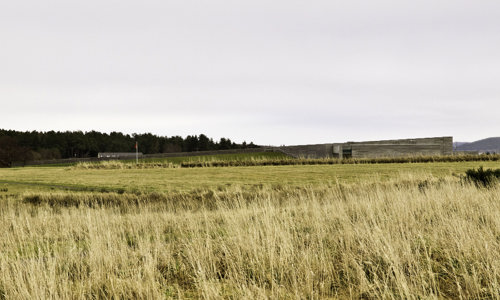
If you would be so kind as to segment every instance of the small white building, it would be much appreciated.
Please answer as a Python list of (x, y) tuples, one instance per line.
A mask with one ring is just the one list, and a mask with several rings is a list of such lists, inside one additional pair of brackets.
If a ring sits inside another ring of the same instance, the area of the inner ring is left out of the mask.
[[(101, 159), (132, 159), (136, 158), (136, 153), (134, 152), (100, 152), (97, 157)], [(139, 158), (142, 158), (143, 154), (144, 153), (139, 152), (138, 155)]]

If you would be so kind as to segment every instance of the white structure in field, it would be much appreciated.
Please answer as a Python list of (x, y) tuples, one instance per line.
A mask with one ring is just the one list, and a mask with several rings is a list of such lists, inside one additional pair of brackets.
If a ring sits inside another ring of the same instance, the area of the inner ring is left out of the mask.
[[(97, 157), (101, 159), (132, 159), (136, 158), (136, 152), (100, 152)], [(139, 157), (141, 157), (144, 155), (141, 153), (137, 153), (138, 158)]]

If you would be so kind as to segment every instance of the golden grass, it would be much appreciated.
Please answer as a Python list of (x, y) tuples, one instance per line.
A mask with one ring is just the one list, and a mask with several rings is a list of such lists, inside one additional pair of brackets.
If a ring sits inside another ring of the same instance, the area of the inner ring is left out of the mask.
[(224, 190), (208, 189), (175, 195), (158, 193), (149, 194), (79, 193), (73, 192), (27, 193), (15, 198), (3, 199), (0, 208), (0, 246), (0, 298), (33, 299), (138, 298), (237, 298), (257, 299), (352, 298), (409, 298), (498, 299), (500, 292), (500, 188), (480, 189), (451, 177), (439, 179), (432, 176), (411, 174), (380, 183), (376, 178), (357, 184), (319, 184), (300, 187), (267, 185), (250, 188), (237, 185)]

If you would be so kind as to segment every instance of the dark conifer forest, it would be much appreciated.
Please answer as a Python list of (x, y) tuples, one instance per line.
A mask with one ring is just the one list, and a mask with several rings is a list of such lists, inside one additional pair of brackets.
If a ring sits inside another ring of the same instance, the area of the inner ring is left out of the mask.
[(45, 132), (37, 131), (24, 132), (12, 130), (6, 130), (0, 129), (0, 166), (7, 167), (11, 165), (13, 161), (21, 161), (51, 159), (96, 157), (98, 152), (135, 152), (135, 143), (138, 143), (140, 152), (147, 154), (217, 150), (251, 148), (258, 147), (251, 142), (238, 144), (227, 138), (221, 138), (217, 142), (203, 134), (197, 135), (189, 135), (184, 138), (180, 136), (160, 136), (148, 133), (130, 135), (119, 132), (103, 133), (95, 131), (84, 132), (80, 131), (49, 131)]

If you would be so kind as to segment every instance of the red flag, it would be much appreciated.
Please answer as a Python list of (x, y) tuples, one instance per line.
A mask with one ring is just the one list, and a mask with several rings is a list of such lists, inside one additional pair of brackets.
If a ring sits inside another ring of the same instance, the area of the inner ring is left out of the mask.
[(139, 148), (138, 147), (137, 141), (135, 144), (135, 149)]

